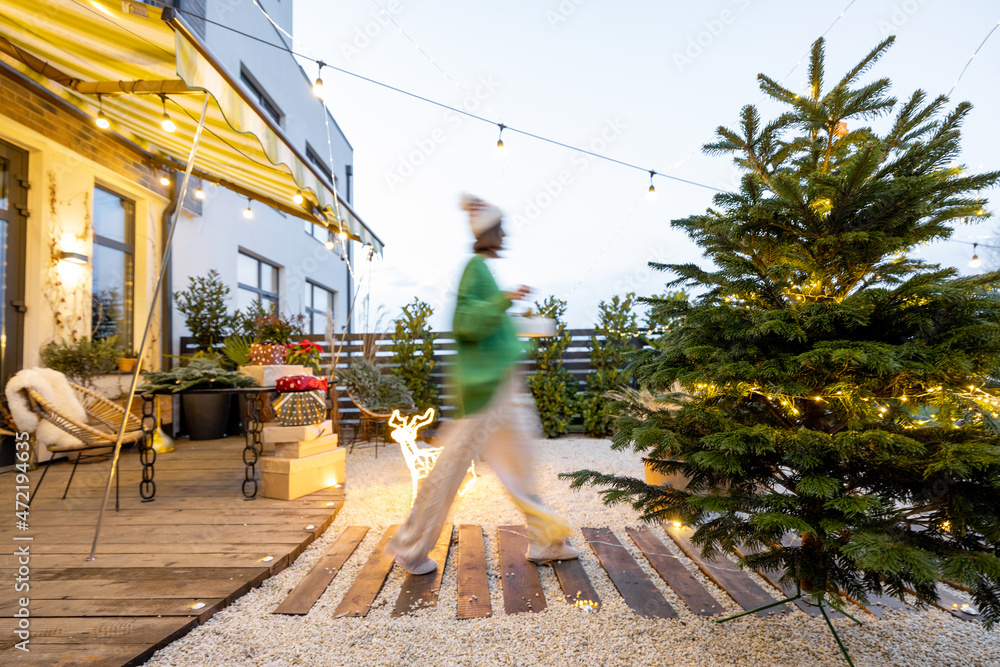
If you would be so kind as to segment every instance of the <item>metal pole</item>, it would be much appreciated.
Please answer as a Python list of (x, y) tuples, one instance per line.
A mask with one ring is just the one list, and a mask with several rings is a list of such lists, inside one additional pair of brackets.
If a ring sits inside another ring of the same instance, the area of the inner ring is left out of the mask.
[(192, 145), (179, 194), (177, 203), (170, 226), (161, 260), (161, 267), (157, 283), (151, 298), (149, 311), (138, 352), (138, 360), (134, 370), (127, 401), (125, 405), (126, 413), (119, 428), (107, 484), (95, 531), (94, 540), (90, 554), (86, 560), (94, 561), (104, 514), (108, 500), (112, 482), (116, 473), (129, 411), (134, 397), (151, 324), (156, 310), (156, 300), (161, 291), (169, 261), (172, 240), (187, 191), (188, 184), (207, 114), (209, 97), (206, 93), (202, 112)]

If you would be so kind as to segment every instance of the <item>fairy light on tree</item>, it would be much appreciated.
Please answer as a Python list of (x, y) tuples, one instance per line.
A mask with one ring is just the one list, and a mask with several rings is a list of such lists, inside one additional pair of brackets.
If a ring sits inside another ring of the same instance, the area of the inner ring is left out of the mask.
[[(651, 299), (659, 318), (678, 322), (634, 358), (633, 378), (659, 398), (659, 408), (631, 400), (616, 423), (615, 449), (630, 448), (651, 460), (662, 474), (688, 477), (687, 489), (648, 486), (640, 480), (593, 470), (573, 472), (573, 484), (605, 487), (605, 501), (634, 503), (649, 520), (673, 519), (694, 528), (693, 541), (708, 553), (719, 551), (740, 560), (733, 545), (746, 544), (763, 550), (741, 559), (751, 569), (785, 570), (802, 592), (825, 606), (839, 603), (842, 590), (863, 603), (869, 595), (901, 595), (911, 589), (923, 601), (937, 600), (937, 583), (947, 577), (968, 588), (985, 622), (1000, 621), (1000, 506), (996, 502), (995, 480), (1000, 476), (1000, 393), (988, 384), (1000, 360), (998, 272), (969, 276), (909, 256), (912, 247), (949, 238), (957, 221), (981, 222), (985, 202), (972, 193), (1000, 182), (1000, 171), (970, 175), (947, 166), (960, 149), (960, 129), (972, 106), (964, 102), (949, 110), (947, 97), (930, 98), (919, 90), (900, 103), (889, 95), (890, 80), (859, 81), (894, 42), (889, 37), (838, 80), (825, 77), (823, 39), (812, 45), (808, 92), (796, 94), (764, 74), (757, 77), (764, 94), (784, 107), (774, 120), (763, 119), (754, 104), (743, 108), (738, 129), (720, 127), (705, 153), (732, 156), (742, 175), (739, 192), (716, 195), (711, 210), (672, 222), (696, 240), (713, 266), (708, 270), (693, 264), (653, 265), (677, 277), (667, 287), (699, 286), (699, 296)], [(799, 549), (779, 546), (788, 533), (802, 536)], [(891, 115), (885, 131), (875, 131), (870, 121)]]

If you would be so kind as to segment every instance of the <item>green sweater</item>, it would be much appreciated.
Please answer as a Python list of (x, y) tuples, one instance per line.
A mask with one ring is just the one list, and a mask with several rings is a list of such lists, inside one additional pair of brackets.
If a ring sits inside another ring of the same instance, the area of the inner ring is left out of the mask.
[(459, 412), (464, 415), (474, 413), (487, 405), (501, 382), (521, 356), (522, 351), (511, 320), (506, 311), (512, 303), (498, 288), (482, 256), (475, 255), (467, 264), (460, 282), (452, 329), (457, 341), (457, 372), (456, 377), (459, 395)]

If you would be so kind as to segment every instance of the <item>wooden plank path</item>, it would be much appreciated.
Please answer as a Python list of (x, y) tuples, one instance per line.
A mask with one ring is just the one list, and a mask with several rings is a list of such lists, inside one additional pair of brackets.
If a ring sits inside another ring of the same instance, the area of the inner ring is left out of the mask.
[(581, 529), (585, 538), (594, 551), (603, 567), (628, 606), (638, 615), (648, 618), (675, 618), (679, 615), (666, 600), (662, 594), (650, 580), (640, 566), (631, 556), (610, 529), (585, 527)]
[(646, 527), (635, 528), (627, 527), (626, 531), (651, 565), (670, 587), (679, 595), (695, 614), (706, 616), (723, 614), (723, 608), (701, 584), (680, 562), (677, 558), (669, 554), (667, 547)]
[[(665, 530), (689, 559), (693, 561), (705, 575), (728, 594), (746, 611), (776, 602), (777, 600), (755, 582), (744, 572), (740, 571), (733, 562), (721, 556), (717, 556), (711, 559), (703, 559), (698, 549), (691, 543), (690, 539), (693, 529), (685, 527), (681, 528), (671, 525), (664, 525)], [(787, 613), (788, 604), (754, 612), (758, 616), (765, 617), (774, 613)]]
[(433, 572), (421, 575), (407, 574), (402, 586), (395, 606), (390, 615), (396, 617), (409, 614), (418, 609), (436, 606), (440, 588), (443, 577), (452, 540), (453, 524), (446, 523), (434, 548), (428, 556), (438, 564), (437, 569)]
[(287, 597), (272, 613), (278, 614), (301, 615), (307, 614), (338, 573), (368, 532), (370, 528), (362, 526), (349, 526), (338, 539), (316, 563), (310, 571)]
[(594, 609), (599, 609), (601, 601), (599, 596), (586, 573), (580, 559), (552, 562), (552, 566), (557, 576), (566, 601), (572, 605)]
[[(16, 596), (0, 596), (0, 664), (35, 665), (73, 664), (114, 665), (139, 664), (274, 574), (284, 569), (330, 525), (343, 503), (343, 489), (327, 489), (291, 502), (265, 498), (245, 501), (240, 490), (245, 468), (242, 459), (243, 437), (211, 441), (176, 440), (176, 451), (157, 456), (155, 474), (157, 490), (154, 502), (143, 503), (137, 492), (142, 470), (135, 450), (124, 449), (120, 463), (121, 511), (115, 512), (113, 492), (104, 518), (95, 561), (87, 561), (110, 464), (109, 460), (80, 464), (65, 501), (61, 497), (73, 465), (65, 461), (53, 462), (42, 487), (33, 495), (27, 530), (15, 536), (30, 538), (31, 559), (31, 653), (25, 653), (12, 646)], [(0, 499), (14, 506), (14, 472), (0, 474)], [(12, 570), (19, 566), (11, 548), (0, 555), (0, 569)], [(11, 526), (0, 527), (0, 540), (14, 545)], [(29, 472), (33, 488), (43, 470)]]
[(484, 538), (482, 528), (476, 525), (461, 524), (458, 531), (459, 541), (459, 551), (457, 581), (458, 594), (457, 599), (457, 618), (462, 619), (491, 617), (492, 611), (484, 548)]
[(498, 537), (500, 556), (500, 567), (504, 600), (505, 613), (510, 614), (529, 612), (539, 612), (545, 609), (547, 605), (535, 564), (525, 559), (528, 546), (525, 526), (521, 525), (498, 526)]
[(394, 558), (384, 552), (386, 545), (398, 526), (394, 525), (388, 528), (364, 565), (355, 580), (334, 612), (334, 617), (338, 618), (346, 616), (359, 617), (367, 616), (385, 581), (394, 563)]

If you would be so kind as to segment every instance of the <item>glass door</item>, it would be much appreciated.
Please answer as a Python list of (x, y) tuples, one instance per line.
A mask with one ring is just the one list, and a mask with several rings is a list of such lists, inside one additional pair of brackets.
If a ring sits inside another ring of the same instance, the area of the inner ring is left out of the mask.
[[(21, 368), (23, 357), (23, 334), (24, 314), (26, 310), (24, 287), (26, 222), (27, 218), (26, 200), (27, 182), (27, 153), (12, 145), (0, 140), (0, 278), (0, 373), (0, 384), (5, 386), (8, 379)], [(12, 438), (4, 438), (0, 446), (0, 469), (13, 464), (14, 447)]]

